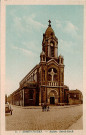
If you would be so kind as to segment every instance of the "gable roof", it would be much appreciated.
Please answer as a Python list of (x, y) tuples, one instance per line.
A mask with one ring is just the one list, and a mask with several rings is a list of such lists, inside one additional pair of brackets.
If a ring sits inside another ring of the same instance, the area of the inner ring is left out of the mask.
[(57, 66), (58, 66), (58, 64), (53, 58), (51, 59), (48, 61), (47, 60), (47, 65), (49, 65), (53, 63), (54, 64)]

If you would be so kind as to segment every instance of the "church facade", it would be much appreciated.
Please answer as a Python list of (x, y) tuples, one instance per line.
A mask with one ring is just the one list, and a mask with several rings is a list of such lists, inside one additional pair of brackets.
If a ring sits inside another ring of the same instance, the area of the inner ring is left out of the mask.
[(69, 89), (64, 83), (64, 59), (62, 55), (58, 56), (58, 38), (56, 37), (54, 32), (51, 26), (51, 22), (49, 19), (49, 23), (48, 27), (43, 35), (42, 46), (42, 51), (40, 54), (40, 60), (39, 64), (34, 67), (19, 83), (20, 87), (15, 91), (8, 97), (8, 101), (15, 105), (27, 106), (34, 105), (41, 105), (42, 103), (46, 103), (50, 105), (54, 104), (52, 105), (64, 104), (62, 103), (67, 104), (68, 102), (68, 95)]

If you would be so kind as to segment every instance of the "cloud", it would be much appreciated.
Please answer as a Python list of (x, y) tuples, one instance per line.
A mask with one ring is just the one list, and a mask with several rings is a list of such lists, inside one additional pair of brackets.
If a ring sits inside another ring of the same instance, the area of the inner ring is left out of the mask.
[(22, 18), (25, 22), (27, 29), (28, 27), (31, 32), (33, 29), (34, 29), (38, 31), (43, 28), (45, 28), (47, 27), (40, 22), (35, 19), (36, 17), (36, 16), (32, 14), (32, 15), (28, 17), (26, 16), (25, 16)]
[(56, 27), (58, 28), (62, 28), (62, 22), (58, 20), (56, 20)]
[(28, 17), (26, 21), (27, 22), (30, 24), (33, 24), (31, 25), (35, 27), (33, 28), (37, 28), (40, 27), (41, 29), (41, 27), (44, 28), (46, 28), (44, 27), (46, 26), (41, 23), (33, 19), (33, 17)]
[(20, 32), (24, 32), (24, 29), (25, 31), (23, 24), (22, 26), (22, 21), (20, 17), (14, 17), (14, 24), (13, 25), (15, 29), (16, 30)]
[[(74, 54), (75, 51), (76, 51), (77, 54), (80, 54), (81, 52), (81, 50), (79, 49), (77, 49), (79, 44), (77, 42), (69, 41), (68, 41), (61, 39), (59, 42), (59, 53), (61, 51), (65, 53), (65, 52), (68, 53)], [(75, 50), (74, 50), (74, 49), (75, 49)]]
[(27, 54), (32, 57), (32, 56), (36, 56), (35, 55), (32, 51), (22, 48), (19, 48), (19, 47), (13, 45), (12, 48), (19, 51), (25, 55)]
[(69, 21), (63, 21), (65, 22), (58, 20), (56, 20), (56, 27), (62, 31), (62, 32), (66, 34), (70, 34), (72, 37), (78, 37), (78, 27), (71, 22)]
[(72, 35), (73, 36), (78, 36), (78, 32), (77, 34), (78, 30), (77, 26), (73, 25), (70, 21), (66, 21), (65, 24), (64, 31), (67, 33)]
[(45, 28), (47, 27), (40, 22), (36, 20), (36, 15), (32, 14), (31, 15), (27, 17), (28, 16), (24, 16), (20, 17), (14, 16), (14, 20), (13, 18), (14, 24), (14, 28), (18, 31), (19, 31), (20, 35), (21, 33), (20, 32), (31, 32), (35, 30), (39, 31), (40, 29)]
[(22, 44), (23, 46), (28, 48), (28, 49), (33, 51), (34, 52), (38, 54), (38, 52), (39, 54), (41, 50), (41, 46), (38, 45), (39, 43), (35, 41), (36, 42), (32, 41), (29, 41), (31, 42), (24, 41)]
[(61, 39), (59, 42), (60, 45), (58, 46), (62, 49), (65, 49), (63, 48), (70, 49), (73, 45), (74, 47), (74, 43), (71, 41), (66, 41)]

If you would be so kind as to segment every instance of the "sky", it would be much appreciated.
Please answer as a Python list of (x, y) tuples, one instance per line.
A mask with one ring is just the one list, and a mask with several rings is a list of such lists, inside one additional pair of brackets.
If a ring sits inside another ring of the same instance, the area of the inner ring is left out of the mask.
[(19, 88), (19, 83), (23, 78), (35, 65), (39, 64), (40, 60), (40, 54), (42, 50), (42, 46), (43, 34), (46, 30), (48, 26), (48, 21), (50, 18), (51, 22), (51, 25), (54, 31), (56, 36), (58, 39), (58, 52), (59, 56), (61, 54), (64, 58), (64, 66), (65, 64), (64, 73), (64, 84), (68, 86), (70, 90), (77, 89), (83, 91), (83, 5), (7, 5), (6, 8), (6, 68), (5, 89), (5, 93), (8, 95), (12, 93), (14, 91)]

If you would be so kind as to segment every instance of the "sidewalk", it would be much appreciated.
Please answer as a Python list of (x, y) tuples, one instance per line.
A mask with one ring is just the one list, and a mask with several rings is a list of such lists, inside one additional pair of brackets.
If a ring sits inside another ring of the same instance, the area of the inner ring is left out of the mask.
[(81, 116), (78, 120), (69, 127), (68, 130), (82, 130), (83, 128), (83, 116)]

